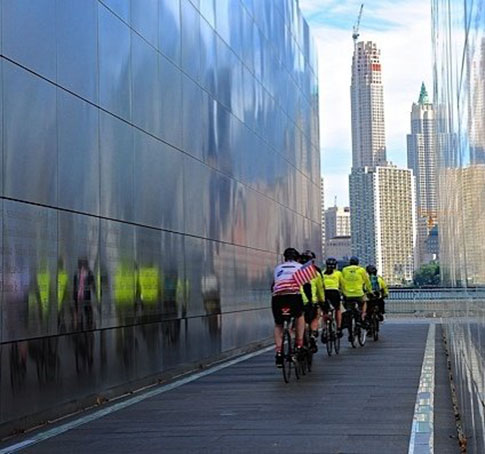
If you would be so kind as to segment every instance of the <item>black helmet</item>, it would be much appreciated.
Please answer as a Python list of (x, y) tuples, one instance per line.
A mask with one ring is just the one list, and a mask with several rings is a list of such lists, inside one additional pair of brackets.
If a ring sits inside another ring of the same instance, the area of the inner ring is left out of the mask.
[(283, 254), (285, 260), (288, 261), (292, 260), (296, 261), (299, 260), (300, 256), (299, 252), (295, 249), (290, 247), (285, 250)]
[(300, 258), (303, 264), (304, 263), (305, 263), (316, 258), (316, 257), (315, 253), (310, 250), (306, 250), (301, 254)]
[(366, 268), (367, 273), (370, 275), (376, 275), (377, 273), (377, 268), (373, 265), (368, 265)]
[(337, 260), (335, 258), (331, 257), (329, 257), (328, 259), (327, 257), (326, 264), (327, 268), (336, 268), (337, 266)]
[(354, 256), (352, 256), (349, 261), (350, 265), (357, 265), (359, 264), (359, 260), (358, 257)]

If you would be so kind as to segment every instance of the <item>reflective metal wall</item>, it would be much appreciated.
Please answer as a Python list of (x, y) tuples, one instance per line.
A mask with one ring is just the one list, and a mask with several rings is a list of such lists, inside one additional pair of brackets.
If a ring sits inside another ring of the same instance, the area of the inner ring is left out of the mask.
[[(435, 101), (438, 116), (437, 131), (437, 142), (439, 146), (439, 187), (440, 257), (444, 284), (466, 288), (471, 297), (485, 282), (485, 13), (483, 3), (470, 0), (432, 0), (434, 47)], [(457, 302), (454, 306), (454, 317), (449, 320), (448, 330), (455, 375), (468, 444), (467, 453), (485, 453), (485, 299), (481, 296)]]
[(0, 3), (1, 33), (0, 49), (1, 225), (0, 422), (23, 426), (21, 419), (88, 396), (237, 348), (272, 335), (269, 295), (271, 271), (286, 246), (320, 250), (320, 176), (316, 54), (306, 22), (302, 19), (295, 0), (4, 0)]

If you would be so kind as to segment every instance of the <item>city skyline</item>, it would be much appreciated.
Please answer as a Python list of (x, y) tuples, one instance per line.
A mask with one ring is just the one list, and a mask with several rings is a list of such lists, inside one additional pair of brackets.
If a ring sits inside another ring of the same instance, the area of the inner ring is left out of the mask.
[[(411, 104), (417, 101), (416, 95), (422, 82), (431, 88), (431, 29), (430, 6), (418, 0), (404, 1), (372, 1), (365, 2), (361, 24), (359, 41), (374, 41), (382, 51), (381, 60), (385, 68), (382, 75), (385, 104), (387, 159), (400, 167), (406, 167), (406, 137), (409, 132), (409, 117)], [(346, 183), (352, 161), (350, 93), (352, 53), (353, 55), (352, 26), (356, 21), (361, 1), (355, 1), (342, 4), (334, 0), (300, 0), (300, 7), (312, 30), (319, 54), (319, 76), (327, 82), (320, 87), (320, 122), (322, 173), (325, 179), (326, 207), (332, 206), (336, 196), (339, 205), (349, 205), (348, 188)]]

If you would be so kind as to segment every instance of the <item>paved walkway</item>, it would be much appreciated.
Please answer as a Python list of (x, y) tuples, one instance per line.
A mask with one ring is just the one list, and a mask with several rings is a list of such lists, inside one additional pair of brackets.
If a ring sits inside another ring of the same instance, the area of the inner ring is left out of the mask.
[[(280, 370), (273, 367), (273, 352), (265, 353), (86, 424), (23, 450), (27, 453), (104, 453), (240, 453), (292, 453), (389, 454), (408, 453), (409, 442), (417, 390), (429, 324), (391, 321), (384, 323), (379, 342), (368, 341), (364, 348), (351, 349), (344, 341), (340, 355), (329, 358), (321, 347), (314, 359), (314, 371), (299, 380), (284, 384)], [(446, 380), (444, 353), (442, 349), (441, 330), (439, 326), (436, 332), (436, 380), (435, 452), (441, 454), (458, 452), (449, 391)]]

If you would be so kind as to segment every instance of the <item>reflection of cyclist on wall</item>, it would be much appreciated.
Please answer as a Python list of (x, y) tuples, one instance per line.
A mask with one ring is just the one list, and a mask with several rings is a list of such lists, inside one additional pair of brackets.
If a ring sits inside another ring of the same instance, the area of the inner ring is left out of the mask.
[(280, 367), (283, 363), (282, 349), (283, 333), (283, 325), (282, 308), (286, 306), (290, 308), (291, 316), (296, 318), (296, 341), (297, 349), (301, 349), (303, 342), (303, 337), (305, 326), (305, 321), (303, 315), (303, 303), (299, 285), (293, 278), (294, 273), (300, 269), (302, 265), (298, 262), (299, 258), (299, 254), (297, 250), (293, 248), (287, 248), (284, 252), (284, 263), (279, 264), (274, 271), (274, 280), (272, 286), (272, 311), (275, 323), (274, 334), (276, 353), (276, 365)]
[[(314, 353), (317, 351), (317, 345), (316, 340), (318, 337), (319, 311), (319, 307), (324, 301), (324, 296), (323, 281), (320, 269), (315, 266), (318, 272), (316, 277), (315, 277), (309, 282), (304, 284), (301, 290), (304, 308), (305, 321), (310, 327), (310, 344), (311, 348)], [(312, 251), (308, 250), (301, 254), (300, 261), (303, 265), (311, 260), (314, 263), (316, 256)]]
[(361, 313), (361, 317), (363, 322), (365, 321), (366, 313), (366, 308), (365, 293), (369, 293), (371, 289), (369, 277), (365, 269), (359, 265), (359, 259), (355, 256), (350, 258), (350, 265), (346, 267), (342, 270), (344, 303), (347, 310), (348, 306), (348, 303), (354, 302), (358, 303)]
[(387, 284), (381, 276), (377, 275), (377, 268), (373, 265), (368, 265), (366, 268), (367, 273), (369, 274), (371, 286), (372, 291), (370, 295), (369, 304), (376, 304), (378, 307), (378, 316), (380, 321), (383, 321), (383, 315), (385, 312), (385, 303), (384, 298), (386, 298), (389, 293)]
[(337, 323), (338, 336), (342, 337), (341, 327), (342, 325), (342, 314), (340, 309), (341, 301), (341, 291), (343, 287), (343, 280), (342, 273), (337, 269), (337, 260), (331, 257), (326, 260), (326, 268), (323, 274), (323, 278), (325, 293), (325, 305), (324, 309), (327, 311), (332, 306), (335, 310), (336, 321)]

